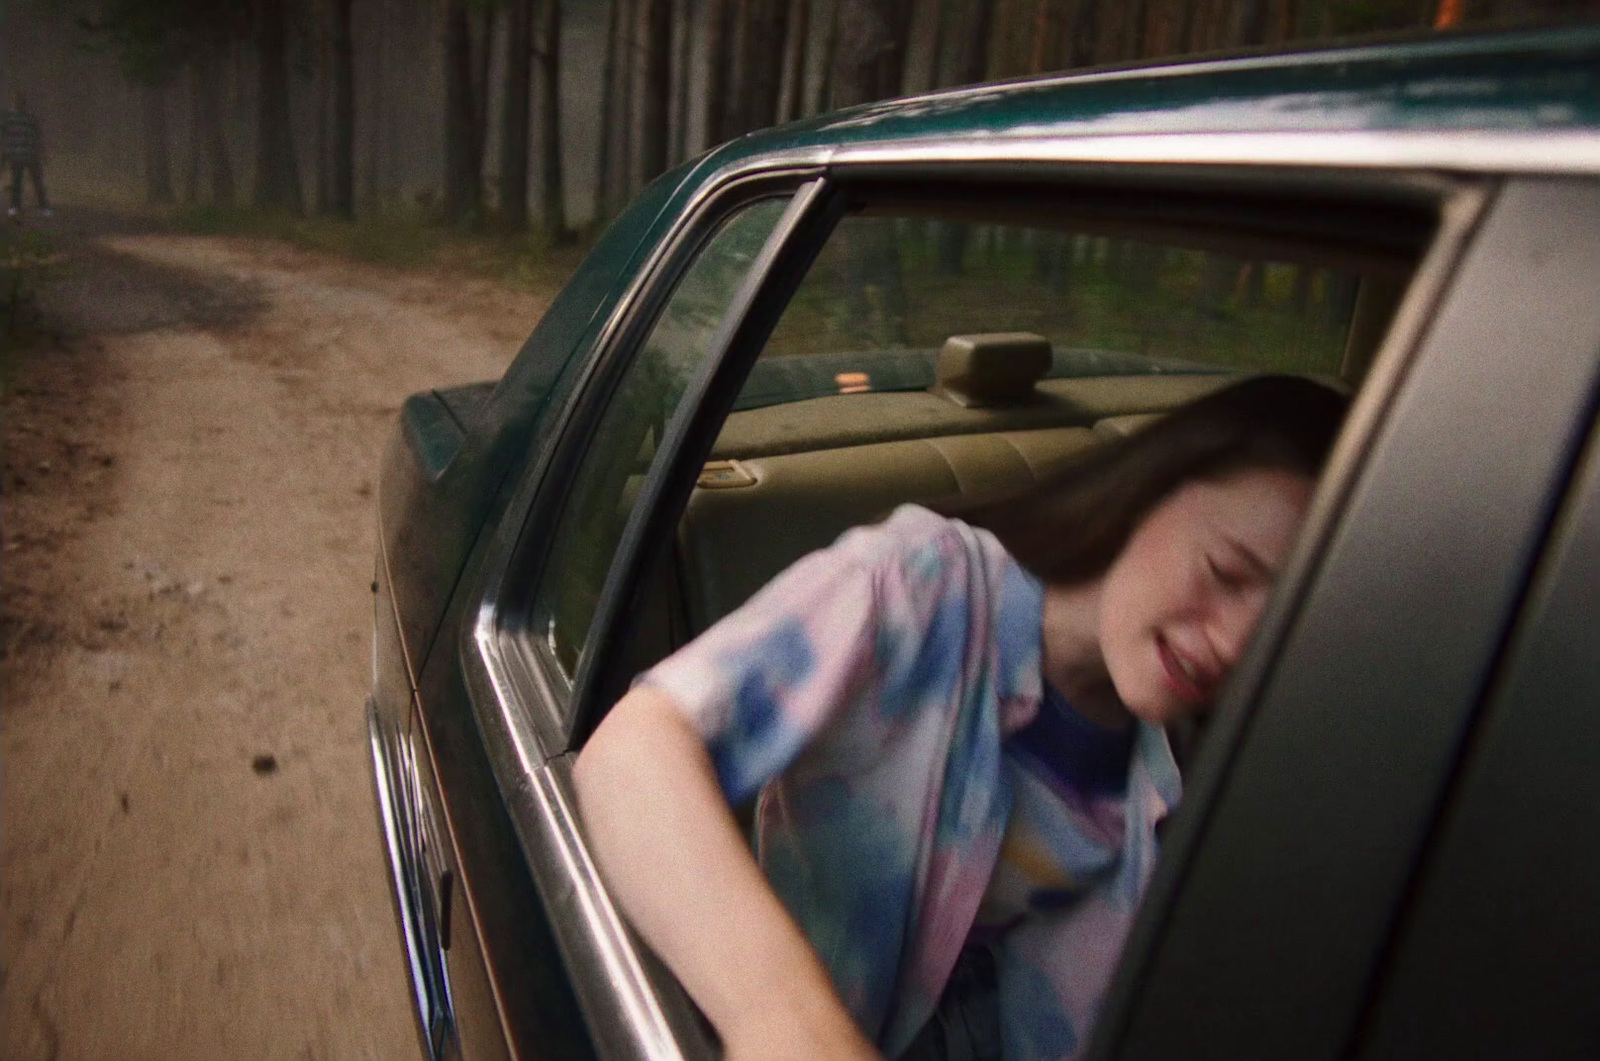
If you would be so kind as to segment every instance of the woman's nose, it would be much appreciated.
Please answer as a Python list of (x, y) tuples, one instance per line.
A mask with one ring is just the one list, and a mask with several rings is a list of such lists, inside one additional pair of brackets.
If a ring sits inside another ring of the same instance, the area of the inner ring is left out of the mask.
[(1218, 655), (1225, 669), (1231, 669), (1242, 655), (1259, 619), (1264, 603), (1264, 595), (1246, 592), (1219, 600), (1213, 623), (1213, 642)]

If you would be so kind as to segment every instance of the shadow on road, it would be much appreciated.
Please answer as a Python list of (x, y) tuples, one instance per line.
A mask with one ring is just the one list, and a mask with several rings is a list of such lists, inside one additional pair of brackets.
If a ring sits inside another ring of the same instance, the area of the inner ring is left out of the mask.
[(180, 326), (224, 331), (246, 323), (267, 308), (262, 287), (247, 280), (154, 263), (116, 251), (103, 240), (169, 230), (160, 220), (93, 208), (66, 206), (47, 218), (33, 212), (7, 232), (8, 241), (26, 240), (48, 252), (48, 263), (39, 268), (31, 282), (25, 321), (28, 330), (61, 340), (91, 334), (123, 334)]

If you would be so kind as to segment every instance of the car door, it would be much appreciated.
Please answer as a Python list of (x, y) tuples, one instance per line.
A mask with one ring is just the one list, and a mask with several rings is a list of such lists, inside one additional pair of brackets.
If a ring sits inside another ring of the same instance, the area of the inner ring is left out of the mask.
[[(1498, 193), (1411, 356), (1396, 336), (1358, 402), (1289, 579), (1298, 583), (1268, 619), (1214, 725), (1219, 731), (1197, 766), (1096, 1037), (1095, 1058), (1340, 1057), (1363, 1045), (1372, 1056), (1456, 1056), (1462, 1030), (1440, 1020), (1439, 988), (1471, 977), (1459, 971), (1434, 983), (1435, 968), (1417, 964), (1452, 930), (1445, 917), (1471, 915), (1445, 885), (1462, 857), (1462, 831), (1482, 822), (1482, 804), (1466, 798), (1435, 844), (1436, 809), (1448, 799), (1462, 749), (1487, 696), (1505, 714), (1540, 688), (1520, 656), (1576, 635), (1592, 651), (1592, 586), (1562, 593), (1537, 583), (1531, 630), (1507, 658), (1505, 643), (1592, 413), (1600, 370), (1600, 183), (1584, 180), (1511, 179)], [(1467, 798), (1508, 768), (1492, 737), (1460, 784)], [(1556, 566), (1586, 563), (1574, 550), (1586, 534), (1580, 499), (1558, 534)], [(1390, 989), (1373, 1009), (1373, 980), (1396, 945)], [(1456, 943), (1483, 963), (1487, 941)], [(1407, 908), (1414, 916), (1396, 943), (1392, 928)], [(1592, 773), (1599, 764), (1590, 745), (1578, 754)], [(1479, 1001), (1495, 977), (1471, 983)], [(1435, 1010), (1411, 1019), (1426, 999)]]

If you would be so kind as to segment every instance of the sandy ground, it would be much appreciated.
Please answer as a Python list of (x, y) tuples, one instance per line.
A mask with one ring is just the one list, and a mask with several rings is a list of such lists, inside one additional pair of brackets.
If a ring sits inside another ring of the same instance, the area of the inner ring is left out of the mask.
[(0, 1053), (6, 1058), (385, 1058), (418, 1056), (376, 817), (363, 714), (368, 670), (376, 458), (402, 397), (417, 389), (498, 376), (544, 307), (545, 297), (508, 291), (486, 280), (353, 266), (275, 244), (131, 231), (80, 220), (94, 232), (68, 241), (70, 263), (40, 300), (51, 339), (14, 360), (3, 399), (3, 656), (0, 660)]

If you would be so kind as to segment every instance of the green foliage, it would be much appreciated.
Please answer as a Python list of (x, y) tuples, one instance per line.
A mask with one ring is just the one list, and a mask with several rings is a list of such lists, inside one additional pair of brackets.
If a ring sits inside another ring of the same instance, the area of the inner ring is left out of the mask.
[(1413, 0), (1331, 0), (1325, 7), (1323, 15), (1329, 32), (1337, 36), (1352, 35), (1415, 27), (1426, 23), (1426, 17), (1419, 18), (1419, 10), (1426, 13), (1427, 7), (1421, 7)]
[[(1349, 314), (1330, 270), (1304, 272), (1288, 264), (1239, 261), (1176, 247), (1001, 226), (969, 225), (959, 263), (943, 259), (949, 225), (858, 218), (841, 226), (788, 307), (769, 342), (768, 355), (937, 348), (951, 335), (981, 332), (1028, 331), (1043, 335), (1059, 348), (1097, 349), (1160, 359), (1292, 372), (1338, 372)], [(846, 229), (895, 225), (898, 262), (894, 276), (865, 283), (859, 266), (861, 238)]]
[(62, 9), (73, 15), (89, 49), (114, 51), (125, 75), (139, 84), (161, 85), (170, 81), (190, 62), (196, 50), (247, 36), (251, 27), (250, 0), (113, 0), (91, 5), (78, 0), (57, 0)]
[(15, 225), (7, 225), (0, 229), (0, 345), (8, 352), (23, 341), (28, 333), (37, 323), (37, 294), (40, 283), (55, 272), (63, 260), (48, 238), (38, 232), (26, 231)]
[(516, 287), (531, 290), (549, 290), (559, 286), (575, 268), (586, 248), (580, 245), (554, 246), (538, 232), (516, 236), (497, 234), (470, 234), (438, 220), (434, 212), (423, 208), (402, 208), (366, 213), (354, 221), (324, 216), (312, 217), (240, 207), (204, 206), (183, 209), (174, 215), (174, 223), (182, 230), (202, 234), (236, 235), (279, 240), (342, 257), (403, 269), (454, 268), (489, 276)]

